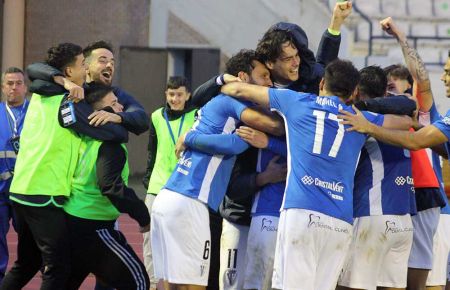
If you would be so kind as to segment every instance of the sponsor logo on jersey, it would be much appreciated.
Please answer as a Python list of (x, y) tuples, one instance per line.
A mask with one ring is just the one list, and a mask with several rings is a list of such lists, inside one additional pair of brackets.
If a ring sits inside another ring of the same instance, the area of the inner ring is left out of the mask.
[(301, 181), (306, 185), (310, 185), (314, 184), (316, 186), (329, 190), (339, 193), (343, 193), (344, 187), (341, 182), (334, 182), (324, 181), (318, 178), (314, 178), (308, 175), (306, 175), (301, 178)]
[(409, 176), (404, 176), (406, 177), (401, 176), (397, 176), (395, 180), (394, 181), (398, 186), (402, 186), (406, 184), (413, 186), (414, 185), (413, 178)]

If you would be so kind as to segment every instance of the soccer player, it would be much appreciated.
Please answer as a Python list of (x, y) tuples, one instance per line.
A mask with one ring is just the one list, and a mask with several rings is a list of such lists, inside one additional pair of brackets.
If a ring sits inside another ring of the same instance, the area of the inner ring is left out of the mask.
[[(365, 141), (366, 135), (346, 134), (344, 126), (338, 122), (337, 116), (339, 109), (353, 110), (344, 103), (351, 99), (359, 80), (359, 73), (349, 61), (335, 60), (326, 67), (324, 77), (320, 84), (320, 96), (279, 89), (271, 89), (239, 83), (228, 84), (222, 87), (222, 93), (253, 102), (281, 113), (285, 121), (288, 153), (288, 177), (279, 225), (272, 287), (279, 289), (334, 289), (351, 240), (352, 208), (352, 193), (354, 173), (359, 152)], [(399, 117), (364, 113), (371, 121), (384, 126), (401, 125), (402, 128), (410, 126), (410, 122)]]
[[(413, 239), (413, 231), (411, 215), (416, 213), (416, 209), (410, 157), (409, 151), (379, 142), (373, 138), (369, 138), (362, 149), (355, 176), (355, 183), (353, 191), (353, 210), (354, 222), (352, 244), (339, 281), (340, 289), (374, 289), (378, 287), (385, 287), (382, 289), (405, 289), (407, 282), (407, 276), (408, 260)], [(365, 100), (385, 96), (388, 82), (385, 73), (379, 66), (369, 66), (360, 71), (361, 79), (358, 85), (358, 99)], [(411, 100), (414, 105), (411, 111), (415, 109), (415, 102)]]
[[(280, 122), (259, 113), (249, 108), (244, 104), (224, 95), (218, 95), (205, 105), (198, 113), (198, 119), (194, 125), (192, 130), (179, 140), (180, 145), (183, 141), (188, 147), (182, 155), (175, 170), (162, 190), (157, 196), (153, 205), (152, 215), (151, 234), (152, 247), (156, 277), (161, 278), (178, 289), (204, 289), (208, 280), (210, 248), (211, 244), (210, 237), (208, 206), (216, 212), (224, 196), (236, 155), (248, 148), (247, 144), (235, 134), (231, 134), (235, 129), (240, 120), (267, 129), (274, 128), (282, 132), (282, 126)], [(268, 71), (254, 54), (247, 66), (250, 70), (250, 74), (245, 73), (242, 78), (249, 82), (256, 82), (267, 85), (271, 84)], [(204, 136), (218, 134), (214, 137), (215, 142), (205, 141)]]
[[(81, 143), (78, 160), (71, 186), (71, 195), (69, 199), (64, 205), (64, 210), (67, 214), (68, 229), (70, 236), (71, 262), (71, 272), (68, 283), (64, 289), (78, 289), (89, 273), (93, 273), (104, 282), (115, 289), (149, 289), (150, 285), (148, 276), (142, 263), (121, 232), (115, 229), (115, 222), (121, 213), (127, 213), (140, 224), (140, 231), (149, 231), (150, 217), (144, 202), (137, 197), (133, 189), (127, 187), (128, 173), (127, 151), (125, 146), (115, 142), (101, 142), (86, 136), (81, 136)], [(91, 104), (94, 110), (104, 110), (119, 114), (123, 108), (110, 86), (95, 86), (91, 85), (86, 94), (86, 102)]]

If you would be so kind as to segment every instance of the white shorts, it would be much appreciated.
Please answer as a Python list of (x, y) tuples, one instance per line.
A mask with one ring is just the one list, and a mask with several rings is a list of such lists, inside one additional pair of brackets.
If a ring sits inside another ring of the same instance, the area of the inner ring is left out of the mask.
[(277, 236), (279, 217), (261, 215), (253, 217), (251, 222), (247, 246), (247, 250), (245, 274), (244, 289), (271, 289), (272, 282), (273, 268)]
[(433, 266), (431, 271), (429, 272), (426, 284), (426, 286), (433, 286), (446, 285), (447, 277), (447, 267), (448, 259), (450, 248), (450, 215), (445, 214), (441, 214), (438, 226), (436, 233), (434, 237), (433, 254)]
[(222, 290), (239, 290), (243, 288), (245, 260), (247, 241), (249, 230), (249, 226), (235, 224), (223, 219), (222, 231), (220, 245), (220, 261), (219, 284), (219, 288)]
[(207, 206), (198, 200), (191, 198), (169, 190), (163, 189), (157, 196), (153, 204), (151, 218), (151, 239), (154, 269), (156, 278), (165, 280), (173, 284), (182, 284), (206, 286), (208, 282), (208, 278), (210, 263), (210, 240), (209, 215)]
[(292, 290), (290, 289), (301, 290), (334, 290), (340, 273), (342, 269), (351, 241), (352, 233), (352, 226), (346, 222), (318, 212), (294, 208), (281, 211), (280, 217), (278, 231), (272, 282), (272, 287), (277, 289)]
[(413, 229), (410, 214), (406, 215), (393, 215), (371, 216), (360, 217), (355, 219), (353, 231), (353, 237), (349, 252), (341, 275), (338, 284), (349, 288), (360, 289), (374, 289), (378, 287), (405, 288), (407, 283), (407, 274), (408, 260), (412, 244), (413, 236)]
[(433, 239), (438, 225), (440, 214), (440, 207), (436, 207), (421, 211), (419, 211), (416, 216), (412, 216), (413, 228), (414, 228), (413, 243), (408, 263), (408, 268), (431, 270), (433, 265)]
[[(158, 279), (156, 279), (154, 272), (152, 255), (151, 240), (151, 236), (150, 232), (147, 232), (143, 234), (143, 252), (144, 264), (147, 272), (150, 279), (150, 288), (156, 288), (157, 282), (158, 284)], [(147, 194), (145, 198), (145, 203), (150, 214), (151, 214), (151, 211), (153, 203), (156, 197), (155, 195), (151, 194)]]

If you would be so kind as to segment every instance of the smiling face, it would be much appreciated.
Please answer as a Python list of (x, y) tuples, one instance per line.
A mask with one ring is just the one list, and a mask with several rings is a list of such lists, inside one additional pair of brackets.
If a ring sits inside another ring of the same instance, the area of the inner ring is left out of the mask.
[(165, 93), (166, 95), (166, 100), (171, 109), (175, 111), (180, 111), (184, 109), (185, 105), (185, 104), (188, 100), (190, 96), (190, 94), (187, 90), (185, 86), (181, 86), (178, 88), (174, 89), (168, 88)]
[(287, 85), (299, 79), (298, 71), (300, 66), (301, 61), (296, 47), (289, 41), (282, 44), (282, 52), (278, 58), (274, 62), (268, 61), (267, 66), (271, 73), (272, 77), (275, 82), (283, 85)]
[(87, 82), (94, 82), (106, 85), (111, 85), (114, 73), (115, 66), (115, 62), (113, 54), (110, 50), (103, 48), (93, 49), (90, 56), (87, 59), (88, 66), (87, 67)]

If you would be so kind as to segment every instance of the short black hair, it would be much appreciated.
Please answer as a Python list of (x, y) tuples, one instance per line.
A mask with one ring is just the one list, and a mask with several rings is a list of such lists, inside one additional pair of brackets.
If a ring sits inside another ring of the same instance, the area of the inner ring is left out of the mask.
[(227, 61), (226, 65), (225, 72), (234, 76), (238, 76), (238, 72), (242, 71), (250, 75), (254, 68), (253, 61), (258, 61), (263, 63), (260, 57), (254, 50), (242, 49), (238, 53), (234, 55)]
[(354, 66), (351, 61), (345, 60), (336, 59), (328, 64), (325, 69), (324, 77), (326, 89), (328, 92), (345, 100), (347, 100), (353, 93), (360, 80), (360, 76), (358, 70)]
[(7, 74), (18, 73), (22, 74), (22, 75), (24, 78), (25, 81), (25, 76), (24, 72), (20, 68), (14, 67), (8, 67), (3, 73), (1, 78), (2, 84), (4, 81), (4, 79)]
[(387, 78), (394, 77), (403, 80), (407, 80), (411, 86), (412, 84), (413, 86), (413, 79), (408, 69), (408, 68), (401, 64), (394, 64), (384, 68), (384, 71), (387, 77)]
[(102, 85), (104, 84), (91, 83), (85, 90), (85, 101), (89, 104), (94, 104), (100, 101), (108, 94), (113, 91), (113, 87), (112, 86)]
[(112, 52), (110, 53), (114, 53), (113, 47), (111, 43), (103, 40), (99, 40), (99, 41), (94, 42), (87, 45), (83, 50), (83, 54), (85, 58), (88, 58), (92, 53), (92, 51), (98, 49), (103, 48), (108, 50)]
[(369, 66), (364, 68), (359, 71), (360, 75), (360, 80), (358, 86), (360, 93), (361, 94), (370, 98), (382, 97), (385, 96), (386, 91), (387, 87), (387, 77), (383, 69), (378, 66)]
[(284, 30), (273, 29), (269, 29), (263, 36), (257, 45), (256, 52), (260, 56), (264, 64), (268, 61), (275, 62), (277, 58), (279, 58), (283, 50), (282, 44), (289, 42), (295, 47), (296, 47), (292, 37), (290, 33)]
[(52, 47), (48, 49), (46, 63), (51, 66), (61, 71), (63, 71), (69, 65), (73, 63), (78, 55), (82, 54), (82, 50), (81, 46), (71, 43), (62, 43), (57, 46)]
[(188, 79), (183, 76), (171, 76), (168, 81), (167, 84), (166, 89), (177, 89), (184, 86), (189, 93), (190, 89)]

